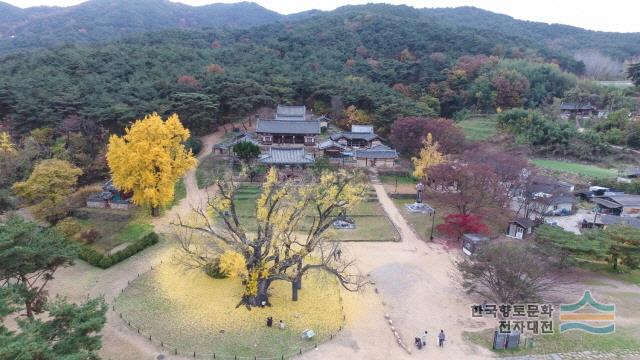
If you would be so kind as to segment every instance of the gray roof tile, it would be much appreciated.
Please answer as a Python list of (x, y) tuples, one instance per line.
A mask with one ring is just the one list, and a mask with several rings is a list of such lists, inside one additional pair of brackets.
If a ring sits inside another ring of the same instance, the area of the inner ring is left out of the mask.
[(314, 158), (311, 154), (307, 154), (303, 148), (274, 148), (272, 147), (268, 153), (260, 155), (259, 162), (261, 163), (275, 165), (293, 165), (310, 164), (314, 162)]
[(260, 119), (257, 123), (256, 133), (290, 134), (298, 134), (302, 135), (307, 134), (311, 134), (315, 135), (320, 134), (320, 123), (317, 121), (291, 121), (269, 120)]

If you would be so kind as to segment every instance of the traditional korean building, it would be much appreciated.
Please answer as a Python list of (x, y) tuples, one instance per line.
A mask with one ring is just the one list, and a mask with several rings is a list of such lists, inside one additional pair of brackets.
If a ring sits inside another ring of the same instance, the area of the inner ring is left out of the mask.
[(259, 140), (262, 145), (285, 145), (298, 144), (306, 146), (316, 146), (316, 137), (321, 133), (320, 121), (314, 120), (310, 120), (306, 113), (306, 108), (303, 106), (285, 106), (279, 105), (274, 119), (259, 119), (257, 122), (256, 132)]
[(87, 198), (86, 205), (87, 207), (96, 208), (109, 208), (126, 210), (134, 206), (131, 200), (132, 194), (119, 191), (113, 184), (112, 179), (103, 184), (103, 191), (92, 195)]
[(395, 166), (395, 162), (398, 158), (398, 154), (396, 150), (392, 149), (385, 145), (381, 144), (371, 148), (365, 149), (356, 149), (354, 153), (354, 157), (358, 166), (365, 167), (391, 167)]
[(346, 146), (368, 148), (380, 145), (382, 140), (379, 136), (375, 134), (372, 125), (352, 125), (350, 132), (343, 132), (330, 136), (331, 140)]
[(282, 168), (303, 168), (314, 163), (314, 158), (312, 154), (307, 153), (305, 149), (300, 147), (292, 148), (271, 147), (268, 152), (261, 154), (258, 160), (259, 163), (271, 166), (276, 166)]

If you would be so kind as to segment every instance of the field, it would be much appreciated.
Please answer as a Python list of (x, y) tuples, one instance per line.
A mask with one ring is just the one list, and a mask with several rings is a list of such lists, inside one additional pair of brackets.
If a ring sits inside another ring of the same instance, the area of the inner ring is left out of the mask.
[[(244, 290), (240, 279), (213, 279), (199, 271), (186, 271), (168, 262), (134, 280), (116, 300), (115, 309), (122, 317), (145, 336), (163, 342), (164, 348), (172, 352), (176, 349), (180, 355), (191, 355), (195, 351), (199, 358), (213, 358), (213, 354), (221, 358), (243, 357), (276, 358), (287, 357), (327, 340), (338, 332), (343, 324), (343, 311), (339, 288), (336, 280), (321, 272), (314, 272), (303, 278), (303, 285), (298, 302), (292, 302), (289, 283), (278, 281), (271, 286), (270, 297), (271, 307), (248, 309), (244, 307), (236, 307)], [(310, 340), (300, 338), (305, 329), (313, 329), (317, 335)], [(265, 327), (265, 319), (270, 315), (274, 320), (274, 328)], [(282, 330), (276, 327), (280, 319), (286, 324), (286, 329)]]
[[(552, 335), (539, 335), (534, 338), (531, 347), (526, 347), (522, 346), (516, 350), (508, 350), (496, 351), (497, 356), (515, 356), (548, 354), (590, 351), (594, 351), (606, 353), (614, 353), (626, 350), (636, 351), (640, 350), (640, 343), (637, 338), (637, 334), (634, 330), (617, 328), (615, 334), (611, 335), (600, 335), (588, 334), (576, 331), (559, 334), (559, 329), (555, 328), (556, 333)], [(493, 328), (476, 332), (465, 332), (464, 336), (466, 340), (487, 348), (491, 347), (494, 332)]]
[[(353, 218), (356, 224), (356, 229), (352, 230), (330, 230), (335, 232), (336, 238), (342, 241), (395, 241), (399, 239), (399, 235), (380, 205), (374, 191), (370, 189), (365, 199), (347, 214), (347, 216)], [(260, 186), (245, 184), (240, 188), (236, 194), (236, 211), (248, 230), (253, 231), (257, 229), (257, 225), (255, 221), (255, 202), (260, 192)], [(301, 231), (306, 229), (312, 220), (311, 216), (307, 216), (307, 221), (303, 222)]]
[[(154, 230), (152, 226), (146, 222), (145, 209), (134, 209), (131, 217), (127, 218), (128, 213), (119, 210), (103, 209), (83, 209), (82, 214), (82, 218), (74, 217), (70, 217), (57, 224), (56, 228), (62, 233), (74, 240), (83, 243), (97, 251), (104, 254), (134, 241)], [(92, 234), (91, 240), (87, 241), (86, 234)]]
[(458, 122), (458, 124), (462, 129), (465, 135), (467, 140), (476, 141), (480, 141), (488, 139), (496, 135), (497, 134), (496, 125), (496, 120), (492, 117), (469, 117), (471, 118)]
[(224, 173), (229, 169), (229, 162), (225, 156), (212, 153), (205, 157), (198, 165), (196, 172), (196, 177), (198, 188), (204, 188), (214, 183), (214, 180), (224, 175)]
[(543, 159), (531, 159), (530, 161), (535, 165), (539, 167), (554, 171), (570, 173), (592, 178), (611, 178), (617, 176), (617, 171), (614, 169), (607, 169), (591, 165), (553, 160)]

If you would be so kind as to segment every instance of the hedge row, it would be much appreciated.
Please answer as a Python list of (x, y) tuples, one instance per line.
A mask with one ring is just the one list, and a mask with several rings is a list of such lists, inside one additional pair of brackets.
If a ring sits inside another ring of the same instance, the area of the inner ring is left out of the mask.
[(109, 255), (102, 254), (86, 245), (82, 246), (78, 254), (79, 258), (94, 266), (105, 269), (128, 258), (150, 246), (155, 245), (159, 240), (159, 236), (154, 232), (152, 232), (136, 240), (125, 248), (113, 254)]

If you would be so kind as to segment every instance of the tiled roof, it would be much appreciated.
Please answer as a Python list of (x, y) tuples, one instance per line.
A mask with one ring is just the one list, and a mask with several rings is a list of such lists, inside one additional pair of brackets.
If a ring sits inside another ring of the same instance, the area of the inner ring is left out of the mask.
[(623, 206), (640, 206), (640, 195), (635, 195), (626, 194), (622, 195), (612, 195), (608, 196), (611, 200)]
[(317, 121), (291, 121), (269, 120), (260, 119), (257, 123), (256, 133), (290, 134), (297, 134), (301, 135), (308, 134), (320, 134), (320, 123)]
[(386, 146), (381, 144), (381, 145), (376, 146), (369, 149), (355, 150), (355, 155), (354, 153), (355, 158), (380, 159), (396, 159), (398, 156), (397, 151)]
[(266, 164), (277, 165), (289, 165), (306, 164), (310, 164), (314, 162), (314, 158), (311, 154), (307, 154), (303, 148), (271, 148), (269, 152), (264, 154), (260, 155), (259, 162)]
[(634, 218), (617, 216), (604, 214), (601, 214), (596, 217), (596, 224), (613, 225), (618, 225), (616, 224), (632, 226), (636, 228), (640, 228), (640, 218)]
[(343, 150), (345, 150), (348, 148), (347, 147), (343, 145), (332, 140), (327, 140), (317, 145), (318, 149), (323, 150), (330, 147), (337, 147)]
[(560, 106), (561, 110), (596, 110), (596, 108), (589, 103), (579, 103), (579, 104), (567, 102), (567, 103), (562, 102)]
[(288, 116), (296, 117), (305, 116), (306, 111), (306, 107), (304, 106), (290, 106), (278, 105), (276, 113), (277, 115), (275, 116), (279, 116), (290, 117)]
[(527, 218), (518, 218), (514, 221), (513, 222), (518, 224), (525, 228), (530, 228), (534, 226), (535, 224), (536, 223), (532, 220)]
[(359, 139), (369, 141), (376, 139), (380, 139), (378, 138), (380, 137), (373, 133), (361, 133), (347, 132), (343, 132), (341, 133), (335, 134), (330, 137), (332, 140), (336, 141), (342, 138), (349, 139), (347, 140)]
[(373, 134), (374, 133), (373, 126), (371, 125), (352, 125), (351, 128), (351, 132), (354, 133), (369, 133)]

